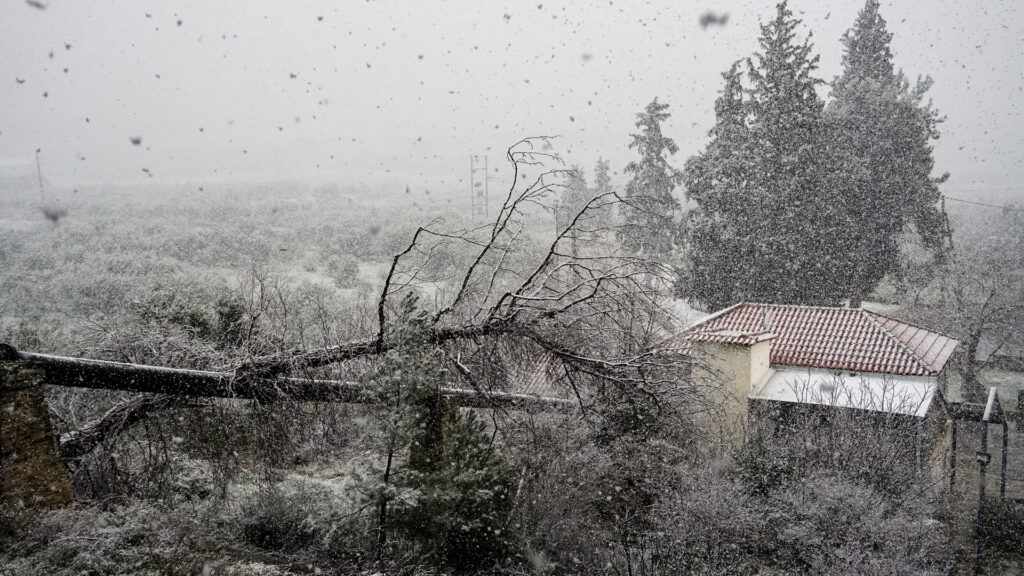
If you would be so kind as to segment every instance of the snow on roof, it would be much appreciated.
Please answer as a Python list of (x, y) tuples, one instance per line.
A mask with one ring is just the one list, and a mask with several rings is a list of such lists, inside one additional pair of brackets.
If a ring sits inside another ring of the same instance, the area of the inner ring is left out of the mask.
[(811, 369), (780, 368), (770, 370), (750, 395), (751, 399), (841, 407), (920, 417), (925, 417), (937, 389), (937, 379), (930, 376), (898, 376), (874, 373), (837, 373), (825, 370)]
[(959, 342), (946, 335), (859, 308), (837, 308), (749, 303), (740, 303), (714, 314), (691, 327), (681, 337), (686, 340), (749, 344), (773, 337), (769, 361), (774, 365), (801, 366), (836, 370), (904, 375), (934, 376), (940, 373)]

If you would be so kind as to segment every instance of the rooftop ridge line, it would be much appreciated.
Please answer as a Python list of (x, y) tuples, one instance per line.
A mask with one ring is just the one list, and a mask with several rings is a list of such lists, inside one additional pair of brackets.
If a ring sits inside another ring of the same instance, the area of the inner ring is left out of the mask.
[(716, 312), (694, 323), (680, 331), (681, 334), (694, 329), (701, 325), (711, 321), (726, 314), (727, 313), (741, 306), (750, 303), (744, 302), (737, 302), (737, 303)]
[(893, 341), (911, 357), (923, 370), (928, 376), (935, 376), (936, 374), (929, 365), (921, 358), (906, 344), (892, 333), (880, 322), (874, 316), (874, 314), (861, 308), (862, 315), (878, 328), (886, 336)]
[(860, 308), (865, 312), (875, 318), (884, 318), (908, 325), (918, 329), (941, 335), (948, 338), (960, 342), (957, 338), (944, 332), (941, 332), (925, 326), (898, 318), (893, 317), (866, 309)]

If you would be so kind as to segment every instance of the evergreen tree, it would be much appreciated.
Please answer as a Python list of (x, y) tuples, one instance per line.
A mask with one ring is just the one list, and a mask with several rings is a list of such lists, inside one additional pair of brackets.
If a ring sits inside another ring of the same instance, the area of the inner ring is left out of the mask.
[(579, 166), (574, 165), (571, 169), (567, 182), (555, 211), (556, 217), (556, 230), (559, 234), (568, 227), (579, 213), (594, 196), (587, 186), (585, 174)]
[[(587, 205), (593, 198), (593, 192), (588, 188), (585, 178), (585, 174), (579, 166), (574, 165), (569, 172), (567, 183), (555, 208), (556, 234), (563, 234), (574, 222)], [(581, 225), (585, 227), (594, 221), (595, 214), (588, 211), (569, 233), (570, 251), (574, 256), (578, 255), (580, 244), (580, 240), (578, 236), (578, 230)]]
[(618, 234), (618, 239), (629, 252), (651, 258), (668, 259), (674, 245), (673, 214), (680, 206), (673, 194), (675, 187), (681, 182), (682, 173), (668, 163), (668, 156), (675, 154), (679, 149), (673, 140), (663, 135), (661, 124), (670, 117), (667, 104), (660, 104), (656, 98), (638, 116), (636, 125), (640, 132), (631, 135), (632, 141), (629, 147), (638, 151), (641, 160), (630, 162), (625, 169), (625, 173), (633, 175), (625, 190), (627, 203), (622, 210), (623, 227)]
[(687, 197), (697, 205), (683, 218), (686, 242), (692, 256), (684, 264), (680, 285), (685, 295), (701, 302), (715, 310), (736, 301), (751, 291), (750, 284), (757, 279), (745, 272), (753, 267), (755, 238), (747, 232), (756, 224), (758, 195), (751, 189), (753, 165), (746, 150), (749, 144), (749, 129), (741, 79), (740, 62), (736, 62), (723, 75), (725, 86), (715, 104), (716, 122), (709, 134), (712, 138), (704, 152), (689, 159), (684, 169), (684, 181)]
[[(594, 187), (591, 192), (591, 197), (600, 197), (613, 191), (610, 172), (610, 166), (609, 161), (599, 158), (595, 166), (594, 173)], [(595, 227), (609, 227), (614, 219), (614, 214), (610, 202), (607, 206), (600, 207), (595, 210), (594, 221)]]
[(878, 0), (867, 0), (852, 28), (844, 34), (843, 74), (833, 81), (833, 100), (827, 109), (835, 140), (845, 157), (843, 191), (848, 220), (847, 249), (853, 258), (853, 274), (846, 291), (851, 306), (859, 306), (864, 295), (872, 290), (885, 275), (899, 269), (899, 236), (911, 226), (928, 247), (941, 258), (948, 240), (946, 216), (939, 207), (940, 195), (937, 186), (947, 176), (937, 179), (930, 177), (934, 164), (931, 141), (938, 137), (937, 125), (942, 119), (922, 98), (931, 84), (930, 78), (920, 81), (912, 88), (902, 72), (895, 72), (890, 44), (892, 36), (880, 14)]
[(610, 171), (610, 165), (608, 161), (601, 158), (599, 158), (596, 163), (594, 172), (595, 180), (595, 196), (597, 196), (608, 193), (612, 190)]
[(429, 315), (419, 307), (416, 296), (405, 296), (388, 336), (395, 345), (383, 357), (378, 369), (368, 376), (362, 394), (374, 407), (375, 432), (365, 435), (366, 445), (375, 456), (370, 473), (356, 486), (376, 509), (378, 555), (382, 554), (390, 533), (399, 531), (418, 543), (436, 563), (464, 569), (478, 568), (504, 558), (512, 548), (511, 534), (503, 525), (508, 514), (511, 471), (474, 414), (461, 415), (455, 402), (438, 394), (446, 379), (443, 352), (429, 339)]
[(848, 274), (848, 256), (843, 243), (844, 219), (834, 171), (834, 150), (829, 141), (823, 116), (824, 104), (816, 89), (823, 81), (814, 76), (818, 60), (808, 37), (801, 42), (796, 40), (796, 29), (800, 24), (784, 1), (778, 4), (775, 19), (761, 26), (760, 52), (746, 62), (750, 84), (748, 104), (750, 112), (749, 136), (751, 141), (748, 150), (755, 165), (752, 176), (758, 199), (749, 232), (754, 241), (753, 267), (745, 272), (755, 277), (743, 299), (798, 304), (836, 304), (841, 297)]
[(824, 119), (824, 103), (816, 92), (821, 80), (814, 77), (818, 59), (808, 38), (798, 43), (796, 29), (801, 21), (794, 18), (786, 2), (780, 2), (774, 19), (761, 25), (760, 51), (745, 63), (750, 87), (743, 91), (739, 67), (735, 64), (725, 75), (726, 86), (716, 104), (716, 121), (707, 150), (687, 164), (687, 194), (698, 205), (687, 221), (689, 260), (679, 292), (714, 309), (742, 300), (804, 304), (835, 304), (841, 298), (849, 272), (841, 198), (838, 194), (835, 167), (838, 156), (830, 142)]

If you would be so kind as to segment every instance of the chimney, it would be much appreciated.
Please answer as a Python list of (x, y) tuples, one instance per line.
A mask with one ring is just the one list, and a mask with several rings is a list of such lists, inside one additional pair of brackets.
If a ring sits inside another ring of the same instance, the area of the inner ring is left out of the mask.
[(756, 334), (744, 334), (738, 343), (725, 343), (718, 341), (704, 341), (700, 343), (700, 356), (708, 372), (706, 376), (726, 393), (723, 406), (725, 420), (712, 427), (716, 432), (720, 430), (724, 433), (726, 442), (735, 445), (741, 444), (745, 440), (748, 415), (748, 400), (754, 389), (768, 373), (770, 368), (770, 352), (773, 336), (767, 332)]

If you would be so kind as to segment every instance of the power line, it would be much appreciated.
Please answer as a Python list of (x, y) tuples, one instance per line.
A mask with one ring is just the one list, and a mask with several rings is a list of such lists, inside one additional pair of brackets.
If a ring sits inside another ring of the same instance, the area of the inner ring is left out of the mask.
[(1020, 208), (1009, 206), (1002, 206), (991, 204), (967, 200), (943, 195), (944, 199), (957, 202), (1000, 209), (1005, 210), (1024, 212), (1024, 208)]

